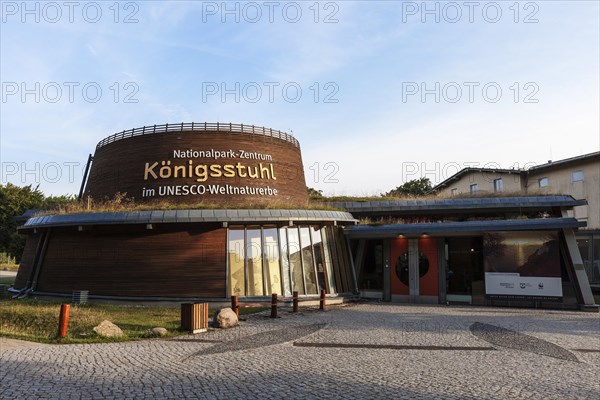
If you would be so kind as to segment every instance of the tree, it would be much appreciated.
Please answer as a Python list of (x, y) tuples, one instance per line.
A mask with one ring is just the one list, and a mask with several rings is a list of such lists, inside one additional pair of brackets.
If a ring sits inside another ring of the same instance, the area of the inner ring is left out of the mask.
[(323, 198), (322, 190), (317, 190), (313, 188), (307, 187), (307, 191), (310, 199), (313, 200), (319, 200)]
[(21, 215), (28, 209), (38, 209), (42, 207), (45, 199), (43, 193), (36, 187), (34, 188), (30, 185), (23, 187), (19, 187), (8, 182), (6, 186), (0, 185), (0, 252), (5, 252), (14, 257), (19, 261), (23, 251), (25, 242), (25, 237), (16, 232), (17, 224), (15, 217)]
[(43, 193), (37, 187), (33, 188), (31, 185), (20, 187), (7, 182), (6, 186), (0, 185), (0, 253), (4, 252), (13, 257), (19, 262), (22, 255), (25, 243), (25, 236), (18, 234), (17, 230), (18, 222), (14, 219), (28, 210), (35, 209), (54, 210), (73, 202), (77, 202), (75, 195), (66, 195), (45, 197)]
[(396, 188), (384, 194), (385, 197), (413, 197), (422, 196), (428, 193), (432, 189), (432, 185), (429, 178), (424, 177), (417, 179), (411, 180)]

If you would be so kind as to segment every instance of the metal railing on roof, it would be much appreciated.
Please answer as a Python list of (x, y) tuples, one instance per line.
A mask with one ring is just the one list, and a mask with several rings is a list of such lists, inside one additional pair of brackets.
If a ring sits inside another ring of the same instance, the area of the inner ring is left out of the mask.
[(103, 139), (96, 145), (96, 150), (111, 143), (124, 139), (132, 137), (157, 133), (165, 133), (170, 132), (175, 133), (187, 131), (208, 132), (217, 132), (246, 133), (267, 136), (284, 140), (291, 143), (298, 148), (300, 147), (297, 139), (290, 134), (277, 130), (269, 128), (252, 125), (225, 123), (193, 123), (185, 123), (180, 123), (145, 126), (116, 133)]

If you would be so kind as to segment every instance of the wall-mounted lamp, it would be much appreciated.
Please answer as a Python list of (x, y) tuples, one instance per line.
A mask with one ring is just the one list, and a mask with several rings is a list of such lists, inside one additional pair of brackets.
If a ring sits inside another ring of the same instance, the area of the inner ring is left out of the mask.
[(147, 230), (151, 230), (155, 228), (154, 227), (153, 224), (146, 224), (146, 228)]

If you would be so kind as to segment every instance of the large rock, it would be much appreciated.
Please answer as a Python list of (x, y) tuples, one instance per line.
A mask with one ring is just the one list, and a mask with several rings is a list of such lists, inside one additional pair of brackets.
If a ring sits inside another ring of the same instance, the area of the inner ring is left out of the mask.
[(225, 329), (233, 327), (238, 325), (238, 318), (234, 311), (230, 308), (224, 308), (215, 313), (213, 321), (213, 326), (219, 328)]
[(166, 328), (160, 327), (155, 327), (150, 330), (150, 333), (155, 336), (159, 336), (161, 337), (167, 335), (168, 332)]
[(105, 337), (120, 337), (124, 335), (122, 330), (118, 326), (107, 320), (104, 320), (97, 326), (92, 329), (99, 335)]

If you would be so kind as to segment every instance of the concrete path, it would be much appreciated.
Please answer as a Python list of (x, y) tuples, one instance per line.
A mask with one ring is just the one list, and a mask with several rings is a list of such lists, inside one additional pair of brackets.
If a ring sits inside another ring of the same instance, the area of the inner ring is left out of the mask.
[(22, 349), (36, 347), (47, 346), (46, 344), (14, 339), (4, 337), (0, 337), (0, 355), (4, 351), (8, 350), (17, 349)]
[(67, 399), (93, 398), (102, 399), (141, 398), (164, 399), (240, 399), (321, 399), (325, 398), (372, 399), (599, 399), (600, 395), (600, 321), (598, 313), (435, 306), (415, 306), (368, 303), (337, 308), (324, 312), (305, 310), (299, 314), (281, 313), (282, 318), (271, 320), (266, 314), (250, 316), (238, 328), (173, 338), (124, 343), (77, 345), (58, 345), (4, 350), (0, 355), (0, 399), (22, 399), (25, 392), (30, 398)]

